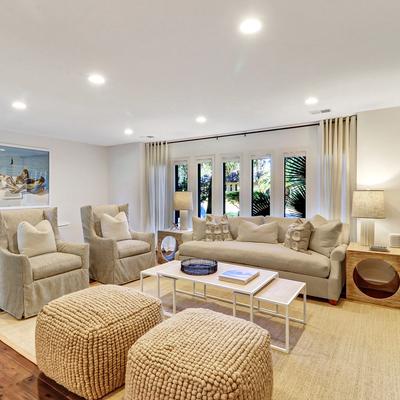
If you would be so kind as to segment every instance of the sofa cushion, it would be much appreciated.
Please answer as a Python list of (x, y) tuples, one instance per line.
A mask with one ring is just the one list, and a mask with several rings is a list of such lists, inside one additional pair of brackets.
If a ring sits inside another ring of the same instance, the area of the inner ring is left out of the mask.
[(81, 257), (73, 254), (57, 252), (39, 255), (31, 258), (29, 258), (33, 274), (33, 279), (37, 280), (68, 272), (74, 270), (81, 268), (82, 264)]
[(233, 239), (237, 239), (240, 221), (248, 221), (253, 223), (257, 225), (260, 225), (264, 223), (264, 217), (262, 216), (253, 216), (251, 217), (228, 217), (230, 231)]
[(340, 243), (340, 237), (342, 230), (342, 223), (339, 221), (330, 221), (320, 225), (315, 226), (310, 239), (309, 248), (314, 251), (329, 257), (334, 248)]
[(206, 220), (195, 216), (193, 216), (192, 219), (193, 236), (193, 240), (199, 241), (201, 240), (205, 240), (206, 236)]
[(28, 222), (23, 221), (18, 225), (17, 234), (17, 240), (19, 253), (31, 257), (48, 253), (53, 253), (57, 251), (57, 248), (53, 228), (48, 220), (43, 220), (34, 226)]
[(190, 241), (182, 244), (179, 249), (180, 257), (187, 257), (212, 258), (219, 261), (223, 261), (281, 271), (285, 271), (318, 277), (327, 278), (330, 272), (330, 261), (328, 257), (312, 251), (308, 254), (297, 252), (285, 247), (281, 244), (254, 243), (248, 242), (231, 241), (215, 242)]
[(237, 240), (241, 242), (271, 243), (278, 243), (277, 239), (278, 237), (278, 225), (275, 221), (267, 224), (257, 225), (251, 222), (242, 220), (239, 225), (239, 228)]
[(120, 212), (114, 217), (104, 213), (101, 217), (101, 227), (102, 233), (104, 238), (112, 239), (118, 241), (123, 240), (127, 240), (131, 239), (131, 235), (129, 230), (129, 226), (126, 214), (122, 211)]
[(123, 240), (117, 242), (117, 248), (118, 250), (119, 258), (124, 258), (137, 255), (146, 253), (150, 251), (150, 244), (146, 242), (139, 240)]
[(278, 223), (278, 242), (280, 243), (284, 243), (286, 233), (290, 225), (297, 222), (300, 222), (300, 219), (292, 218), (276, 217), (270, 216), (266, 216), (264, 221), (265, 223), (276, 222)]

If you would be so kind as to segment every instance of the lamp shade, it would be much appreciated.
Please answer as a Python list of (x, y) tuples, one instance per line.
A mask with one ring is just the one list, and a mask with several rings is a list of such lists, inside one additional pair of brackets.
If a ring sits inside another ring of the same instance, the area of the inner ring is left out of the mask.
[(193, 203), (192, 192), (185, 192), (179, 191), (181, 192), (175, 192), (174, 195), (174, 209), (177, 210), (193, 210)]
[(380, 219), (385, 218), (384, 199), (384, 190), (358, 190), (353, 192), (352, 213), (353, 218), (363, 218)]

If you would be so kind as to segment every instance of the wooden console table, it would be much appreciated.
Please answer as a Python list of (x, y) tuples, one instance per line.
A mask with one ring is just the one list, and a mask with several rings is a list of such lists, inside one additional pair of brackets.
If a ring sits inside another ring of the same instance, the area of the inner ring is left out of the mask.
[(346, 297), (349, 299), (367, 302), (387, 306), (396, 307), (400, 308), (400, 248), (389, 248), (390, 252), (383, 252), (371, 251), (368, 246), (362, 246), (356, 243), (350, 243), (346, 255), (346, 276), (347, 280), (346, 287)]
[(171, 261), (175, 259), (175, 255), (179, 248), (182, 243), (182, 235), (186, 233), (191, 233), (191, 230), (179, 230), (166, 229), (162, 230), (159, 230), (157, 234), (157, 260), (159, 264), (165, 263)]

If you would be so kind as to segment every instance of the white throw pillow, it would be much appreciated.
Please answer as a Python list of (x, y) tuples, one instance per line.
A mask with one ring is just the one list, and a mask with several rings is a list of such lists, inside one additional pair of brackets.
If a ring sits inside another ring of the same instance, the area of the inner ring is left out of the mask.
[(129, 226), (125, 212), (120, 212), (114, 217), (107, 214), (101, 214), (101, 229), (103, 237), (108, 239), (112, 239), (118, 241), (124, 240), (128, 240), (133, 239), (129, 230)]
[(20, 253), (29, 257), (32, 257), (43, 254), (57, 252), (57, 248), (53, 228), (48, 220), (43, 220), (35, 226), (25, 221), (19, 223), (17, 230), (17, 239), (18, 249)]
[(268, 243), (273, 244), (278, 243), (278, 222), (272, 222), (267, 224), (257, 225), (251, 222), (242, 220), (239, 225), (237, 241), (245, 242), (249, 242)]

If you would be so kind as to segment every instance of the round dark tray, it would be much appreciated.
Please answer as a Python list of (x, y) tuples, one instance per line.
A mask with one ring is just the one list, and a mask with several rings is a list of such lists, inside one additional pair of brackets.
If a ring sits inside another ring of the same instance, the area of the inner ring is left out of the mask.
[(217, 272), (218, 265), (218, 261), (207, 259), (203, 259), (193, 258), (187, 260), (181, 261), (181, 271), (187, 274), (192, 275), (208, 275)]

